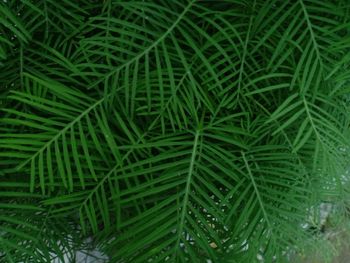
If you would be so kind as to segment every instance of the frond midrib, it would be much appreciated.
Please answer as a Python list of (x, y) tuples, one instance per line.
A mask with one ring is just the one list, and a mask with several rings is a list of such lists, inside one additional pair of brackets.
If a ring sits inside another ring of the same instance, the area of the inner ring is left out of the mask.
[(310, 33), (311, 38), (316, 52), (317, 58), (319, 61), (321, 68), (322, 70), (323, 68), (323, 61), (320, 54), (319, 47), (318, 43), (317, 43), (314, 31), (310, 20), (308, 12), (304, 3), (303, 0), (299, 0), (301, 6), (307, 23), (308, 29)]
[(80, 120), (92, 110), (99, 105), (106, 99), (104, 98), (101, 99), (97, 101), (79, 115), (72, 121), (69, 123), (53, 137), (47, 142), (37, 151), (29, 158), (16, 167), (17, 170), (19, 170), (35, 158), (42, 152), (46, 149), (69, 129), (73, 127), (73, 125), (80, 121)]
[(91, 88), (95, 86), (99, 83), (110, 77), (118, 72), (122, 69), (128, 66), (142, 57), (147, 54), (170, 34), (180, 22), (185, 15), (189, 10), (195, 2), (197, 0), (192, 0), (186, 7), (171, 26), (155, 41), (148, 47), (140, 53), (134, 57), (132, 59), (121, 65), (114, 70), (109, 73), (96, 82), (92, 84), (89, 88)]
[(179, 224), (177, 228), (177, 242), (176, 240), (174, 255), (176, 259), (178, 251), (180, 247), (180, 245), (181, 237), (183, 233), (185, 222), (185, 217), (187, 212), (187, 208), (189, 200), (189, 196), (191, 189), (191, 185), (193, 174), (194, 168), (194, 164), (196, 159), (197, 153), (198, 143), (200, 134), (200, 130), (197, 130), (195, 134), (190, 162), (187, 177), (184, 196), (183, 198), (183, 202), (181, 210), (180, 220)]

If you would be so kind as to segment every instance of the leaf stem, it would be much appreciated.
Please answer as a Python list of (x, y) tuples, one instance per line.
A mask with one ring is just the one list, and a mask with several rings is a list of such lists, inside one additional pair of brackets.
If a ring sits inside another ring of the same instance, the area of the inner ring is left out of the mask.
[(185, 194), (183, 200), (182, 208), (181, 211), (181, 215), (177, 233), (178, 236), (175, 247), (175, 259), (177, 256), (178, 250), (180, 243), (184, 227), (186, 213), (187, 211), (187, 205), (189, 200), (189, 196), (191, 189), (191, 183), (194, 169), (194, 165), (196, 158), (197, 153), (198, 143), (200, 132), (200, 130), (197, 130), (195, 134), (191, 158), (188, 172), (186, 184), (185, 189)]
[(253, 185), (254, 190), (258, 199), (258, 201), (262, 210), (263, 214), (263, 215), (270, 230), (272, 230), (272, 226), (267, 215), (264, 204), (261, 197), (260, 193), (254, 178), (244, 152), (242, 151), (241, 153), (247, 170), (248, 172), (248, 174)]
[(318, 61), (319, 59), (321, 70), (323, 67), (322, 60), (320, 54), (318, 44), (316, 40), (314, 32), (312, 27), (311, 20), (310, 22), (308, 11), (307, 11), (305, 6), (303, 0), (301, 0), (299, 1), (304, 13), (305, 17), (308, 27), (308, 28), (310, 32), (311, 38), (314, 45), (317, 56)]

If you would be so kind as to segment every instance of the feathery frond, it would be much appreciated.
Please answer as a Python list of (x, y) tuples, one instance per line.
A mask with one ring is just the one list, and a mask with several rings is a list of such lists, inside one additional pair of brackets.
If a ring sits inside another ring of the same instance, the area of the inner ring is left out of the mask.
[(349, 6), (346, 1), (319, 1), (309, 0), (287, 1), (234, 1), (164, 1), (85, 1), (20, 0), (0, 3), (0, 230), (0, 258), (5, 262), (48, 262), (55, 257), (64, 260), (63, 251), (68, 251), (73, 261), (75, 249), (84, 246), (82, 239), (89, 237), (107, 254), (111, 262), (220, 262), (256, 262), (258, 254), (267, 262), (284, 262), (287, 250), (302, 245), (308, 234), (299, 225), (306, 220), (310, 207), (320, 200), (340, 197), (344, 192), (342, 175), (349, 165), (349, 101), (348, 96)]

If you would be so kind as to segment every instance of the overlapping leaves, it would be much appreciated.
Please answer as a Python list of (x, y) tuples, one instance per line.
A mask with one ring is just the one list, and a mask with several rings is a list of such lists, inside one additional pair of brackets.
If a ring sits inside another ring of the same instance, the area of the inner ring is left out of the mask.
[[(345, 2), (319, 1), (142, 1), (82, 1), (77, 4), (67, 1), (23, 1), (0, 3), (0, 58), (1, 76), (0, 165), (1, 184), (0, 207), (4, 213), (1, 223), (2, 257), (14, 262), (26, 260), (51, 261), (55, 253), (62, 258), (61, 247), (45, 241), (43, 233), (64, 246), (80, 246), (79, 237), (91, 237), (109, 256), (111, 262), (187, 262), (202, 262), (210, 258), (213, 262), (255, 262), (259, 253), (268, 262), (283, 261), (286, 249), (299, 243), (306, 237), (300, 228), (314, 197), (321, 198), (326, 184), (328, 192), (342, 188), (340, 176), (348, 164), (348, 73), (348, 7)], [(65, 223), (71, 225), (72, 239), (68, 241), (62, 235)], [(29, 243), (18, 244), (18, 251), (14, 250), (18, 237), (29, 239)], [(43, 215), (48, 218), (44, 224), (37, 218)], [(7, 214), (9, 208), (15, 215), (12, 220)], [(57, 227), (54, 232), (48, 230), (53, 224)], [(16, 212), (21, 206), (24, 214)]]

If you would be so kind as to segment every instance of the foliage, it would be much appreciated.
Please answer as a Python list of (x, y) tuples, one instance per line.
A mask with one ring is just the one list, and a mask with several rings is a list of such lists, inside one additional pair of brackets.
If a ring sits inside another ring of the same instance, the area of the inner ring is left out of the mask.
[(83, 245), (81, 240), (88, 237), (109, 256), (111, 262), (207, 262), (256, 262), (258, 253), (267, 262), (283, 262), (286, 249), (301, 247), (307, 235), (299, 226), (308, 216), (309, 208), (325, 199), (342, 198), (346, 191), (341, 177), (348, 165), (349, 133), (349, 97), (349, 3), (345, 1), (288, 0), (158, 1), (79, 0), (14, 0), (0, 2), (0, 211), (0, 255), (3, 262), (50, 262), (57, 256), (63, 258), (62, 251), (73, 251)]

